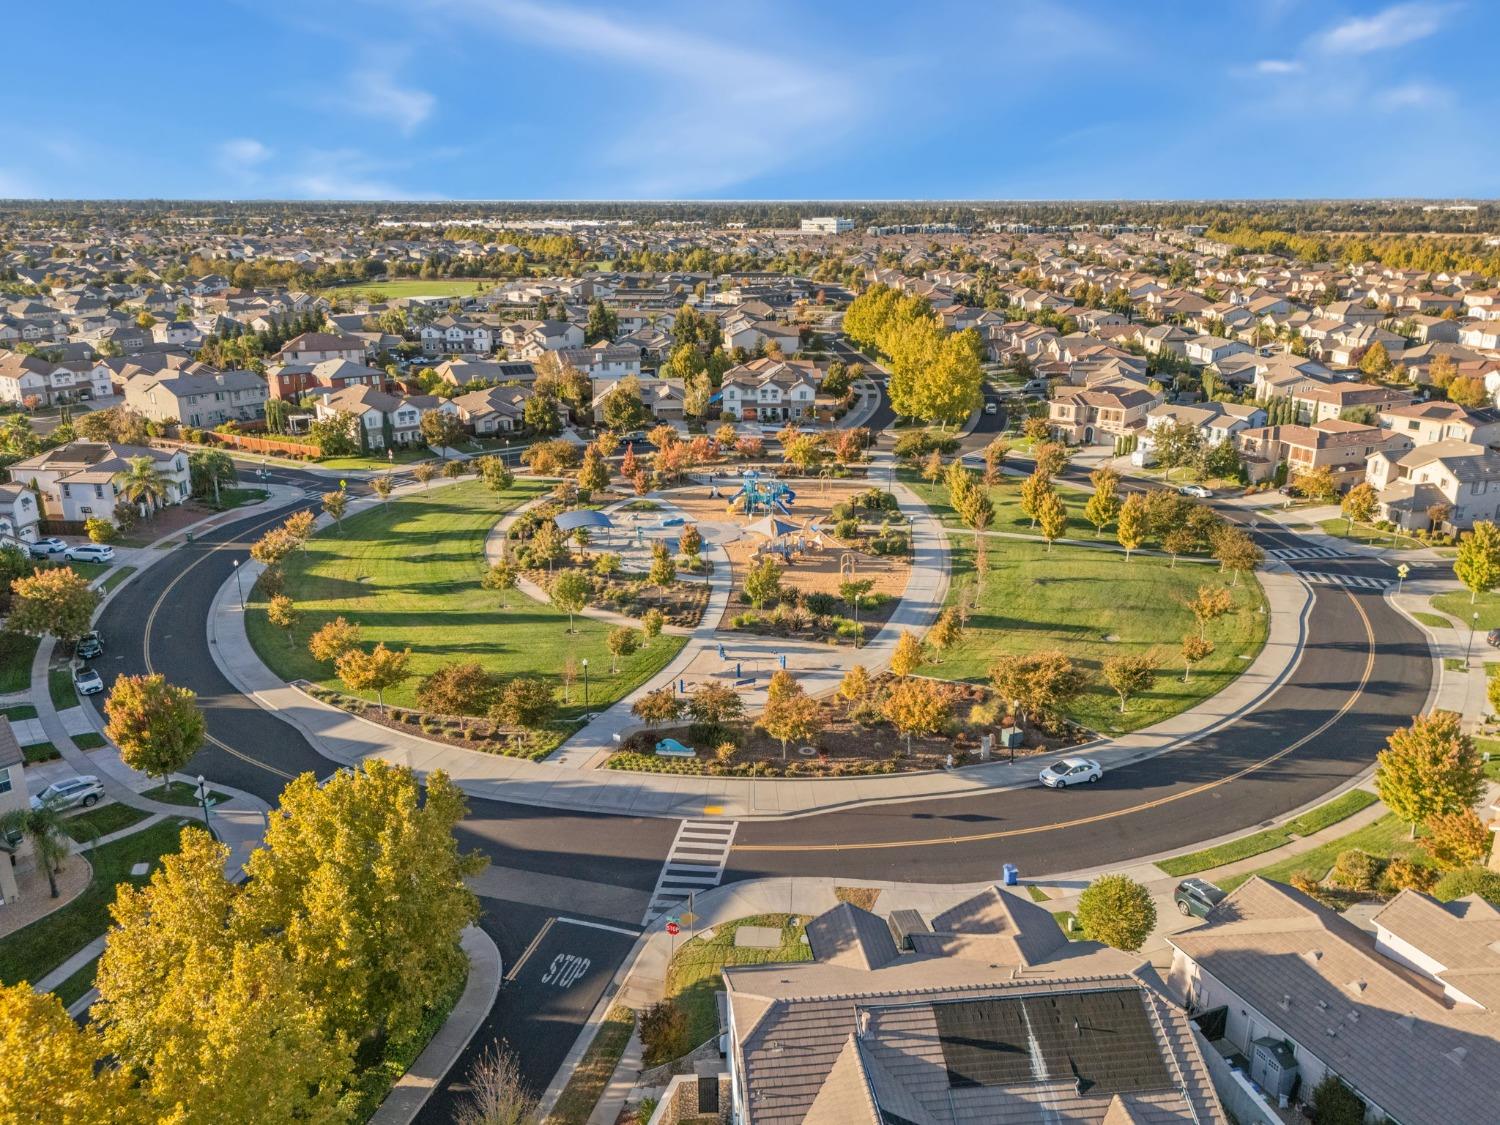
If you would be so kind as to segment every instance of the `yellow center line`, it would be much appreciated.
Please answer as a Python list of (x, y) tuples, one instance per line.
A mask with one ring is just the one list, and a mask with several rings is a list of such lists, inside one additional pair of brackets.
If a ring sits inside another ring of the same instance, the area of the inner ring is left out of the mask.
[[(230, 541), (212, 547), (199, 558), (183, 569), (164, 589), (153, 604), (147, 616), (143, 631), (143, 656), (147, 674), (154, 674), (156, 670), (150, 654), (150, 644), (155, 621), (161, 607), (178, 584), (190, 573), (217, 552), (232, 546)], [(291, 780), (294, 775), (275, 767), (234, 748), (211, 734), (205, 733), (205, 740), (229, 754), (278, 776)], [(244, 529), (243, 534), (249, 534), (269, 525), (284, 521), (286, 517), (284, 513)]]
[(1244, 777), (1289, 755), (1323, 733), (1352, 709), (1361, 697), (1373, 673), (1376, 653), (1373, 630), (1369, 617), (1351, 591), (1344, 589), (1361, 618), (1367, 637), (1367, 659), (1360, 681), (1344, 705), (1322, 724), (1298, 740), (1273, 754), (1223, 777), (1180, 792), (1117, 810), (1048, 824), (960, 836), (893, 841), (837, 844), (734, 844), (731, 850), (736, 852), (827, 851), (873, 850), (925, 846), (941, 846), (988, 841), (1089, 825), (1161, 807), (1211, 790)]

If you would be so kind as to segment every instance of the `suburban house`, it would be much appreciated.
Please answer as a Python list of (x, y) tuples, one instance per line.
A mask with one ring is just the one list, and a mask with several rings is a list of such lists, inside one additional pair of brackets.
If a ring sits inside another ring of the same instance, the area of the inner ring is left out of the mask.
[(722, 345), (727, 352), (739, 347), (748, 353), (762, 346), (777, 345), (784, 355), (791, 355), (801, 346), (798, 330), (771, 320), (760, 318), (744, 313), (731, 313), (724, 321), (722, 332)]
[(1205, 335), (1188, 339), (1183, 347), (1187, 360), (1197, 365), (1204, 366), (1220, 362), (1230, 355), (1253, 352), (1250, 346), (1238, 340), (1230, 340), (1214, 336)]
[(1324, 467), (1331, 470), (1338, 488), (1349, 487), (1364, 480), (1366, 461), (1377, 452), (1409, 448), (1410, 440), (1377, 427), (1333, 418), (1307, 425), (1289, 424), (1243, 430), (1236, 437), (1243, 464), (1250, 480), (1257, 483), (1273, 476), (1280, 464), (1286, 463), (1290, 477)]
[(1378, 414), (1378, 425), (1407, 436), (1418, 446), (1444, 441), (1454, 440), (1488, 446), (1500, 445), (1500, 412), (1490, 408), (1472, 411), (1449, 401), (1436, 400), (1427, 402), (1413, 402), (1384, 409)]
[(1137, 433), (1145, 427), (1147, 414), (1162, 401), (1162, 394), (1123, 382), (1107, 382), (1081, 386), (1066, 385), (1055, 388), (1049, 407), (1049, 421), (1057, 437), (1067, 443), (1089, 445), (1106, 441), (1120, 435)]
[(1500, 455), (1487, 446), (1452, 438), (1419, 445), (1410, 449), (1376, 453), (1368, 462), (1366, 480), (1377, 489), (1381, 517), (1408, 529), (1428, 528), (1434, 523), (1428, 512), (1439, 505), (1449, 509), (1443, 523), (1452, 528), (1467, 529), (1479, 520), (1495, 520), (1500, 513)]
[(463, 388), (477, 381), (494, 384), (511, 383), (531, 384), (536, 378), (535, 366), (529, 362), (459, 359), (445, 360), (433, 369), (443, 381), (456, 387)]
[(220, 372), (165, 371), (153, 374), (136, 374), (126, 380), (124, 390), (125, 405), (146, 417), (163, 422), (173, 422), (193, 428), (212, 428), (227, 421), (256, 422), (264, 419), (269, 388), (266, 380), (254, 371), (239, 370)]
[(383, 387), (389, 380), (387, 373), (364, 363), (345, 359), (330, 359), (311, 364), (289, 364), (269, 369), (266, 378), (270, 397), (295, 401), (316, 388), (338, 390), (350, 386)]
[(44, 406), (52, 403), (52, 396), (50, 375), (53, 365), (39, 358), (12, 351), (0, 352), (0, 401), (21, 404), (33, 399)]
[(325, 360), (343, 359), (355, 362), (363, 362), (367, 357), (367, 342), (358, 337), (318, 332), (302, 334), (287, 342), (278, 354), (280, 362), (291, 364), (315, 364)]
[(495, 342), (494, 331), (489, 325), (448, 315), (421, 326), (419, 334), (423, 352), (427, 354), (449, 353), (488, 354), (493, 351)]
[(641, 348), (633, 345), (612, 344), (600, 341), (588, 347), (565, 349), (559, 352), (559, 358), (566, 364), (573, 366), (592, 380), (605, 379), (612, 380), (641, 374)]
[[(679, 379), (657, 378), (634, 379), (643, 404), (657, 421), (675, 421), (684, 417), (684, 382)], [(593, 384), (592, 410), (595, 421), (600, 423), (604, 418), (605, 406), (610, 395), (614, 394), (626, 382), (622, 378)]]
[(580, 348), (584, 342), (584, 330), (579, 325), (567, 320), (534, 321), (515, 346), (516, 354), (522, 359), (535, 359), (545, 352)]
[(399, 396), (367, 385), (353, 385), (317, 396), (315, 407), (316, 417), (321, 420), (343, 413), (349, 413), (357, 419), (362, 448), (369, 450), (382, 450), (421, 444), (420, 423), (423, 415), (438, 408), (458, 415), (458, 408), (450, 401), (431, 396)]
[(22, 483), (0, 484), (0, 545), (34, 543), (39, 537), (38, 525), (40, 517), (40, 511), (35, 494)]
[(142, 457), (150, 459), (165, 481), (164, 505), (178, 505), (192, 493), (187, 452), (113, 443), (71, 442), (10, 465), (11, 480), (35, 487), (42, 499), (42, 519), (80, 523), (91, 517), (113, 521), (115, 506), (120, 500), (117, 476), (130, 470), (130, 461)]
[(1265, 410), (1252, 404), (1239, 404), (1210, 401), (1193, 405), (1162, 404), (1150, 410), (1140, 444), (1147, 449), (1154, 445), (1154, 432), (1158, 426), (1186, 423), (1194, 427), (1204, 445), (1211, 446), (1231, 438), (1240, 431), (1266, 425)]
[[(29, 807), (29, 792), (24, 770), (24, 755), (8, 719), (0, 715), (0, 815), (14, 811), (24, 810)], [(14, 838), (0, 835), (0, 906), (17, 901), (20, 895), (15, 873), (17, 867), (34, 866), (32, 845), (24, 835)]]
[(460, 418), (475, 434), (483, 436), (516, 431), (522, 427), (524, 408), (529, 392), (521, 388), (512, 386), (495, 386), (459, 395), (450, 400)]
[(733, 368), (724, 374), (720, 387), (721, 409), (742, 421), (774, 422), (810, 419), (815, 416), (817, 395), (821, 377), (816, 365), (806, 361), (788, 361), (764, 357)]
[(963, 1125), (970, 1123), (1047, 1121), (1102, 1125), (1151, 1122), (1222, 1125), (1228, 1121), (1190, 1020), (1172, 1001), (1154, 970), (1140, 958), (1088, 941), (1071, 942), (1043, 907), (993, 886), (926, 922), (915, 910), (888, 921), (846, 902), (812, 920), (805, 927), (812, 960), (724, 969), (731, 1118), (740, 1125)]
[(1291, 888), (1256, 876), (1238, 888), (1206, 917), (1206, 925), (1167, 937), (1175, 952), (1168, 981), (1218, 1053), (1241, 1065), (1273, 1098), (1279, 1093), (1304, 1098), (1331, 1074), (1367, 1104), (1367, 1120), (1408, 1123), (1494, 1121), (1500, 1065), (1500, 912), (1476, 895), (1443, 904), (1412, 890), (1402, 891), (1362, 926)]
[(1344, 411), (1358, 407), (1368, 408), (1376, 414), (1383, 410), (1411, 402), (1413, 396), (1406, 391), (1354, 381), (1338, 381), (1314, 386), (1290, 393), (1290, 397), (1308, 421), (1314, 422), (1341, 417)]

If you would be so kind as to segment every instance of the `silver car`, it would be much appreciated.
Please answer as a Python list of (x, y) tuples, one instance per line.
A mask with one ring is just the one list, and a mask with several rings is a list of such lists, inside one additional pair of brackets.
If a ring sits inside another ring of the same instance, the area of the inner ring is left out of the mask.
[(104, 788), (96, 775), (80, 775), (53, 783), (30, 798), (30, 807), (35, 810), (48, 807), (58, 810), (92, 806), (104, 796)]
[(1103, 771), (1101, 765), (1095, 760), (1078, 757), (1070, 757), (1048, 765), (1040, 773), (1039, 779), (1042, 785), (1058, 789), (1087, 782), (1096, 783), (1102, 778)]

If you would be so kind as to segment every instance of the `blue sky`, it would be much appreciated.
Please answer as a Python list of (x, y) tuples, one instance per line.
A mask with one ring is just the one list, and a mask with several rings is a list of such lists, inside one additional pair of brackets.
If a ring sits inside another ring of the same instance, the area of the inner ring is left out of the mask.
[(1414, 0), (1395, 4), (1282, 0), (1128, 2), (795, 0), (600, 3), (587, 0), (184, 0), (131, 5), (84, 3), (16, 4), (6, 13), (7, 39), (39, 47), (14, 59), (0, 123), (0, 196), (232, 198), (1240, 198), (1500, 195), (1500, 90), (1494, 81), (1496, 12), (1481, 0)]

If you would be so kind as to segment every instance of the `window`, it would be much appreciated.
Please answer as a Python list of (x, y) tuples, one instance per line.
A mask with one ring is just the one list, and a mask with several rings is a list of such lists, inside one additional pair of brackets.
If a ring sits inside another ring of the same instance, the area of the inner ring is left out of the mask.
[(12, 789), (12, 783), (9, 767), (0, 768), (0, 794), (9, 793)]

